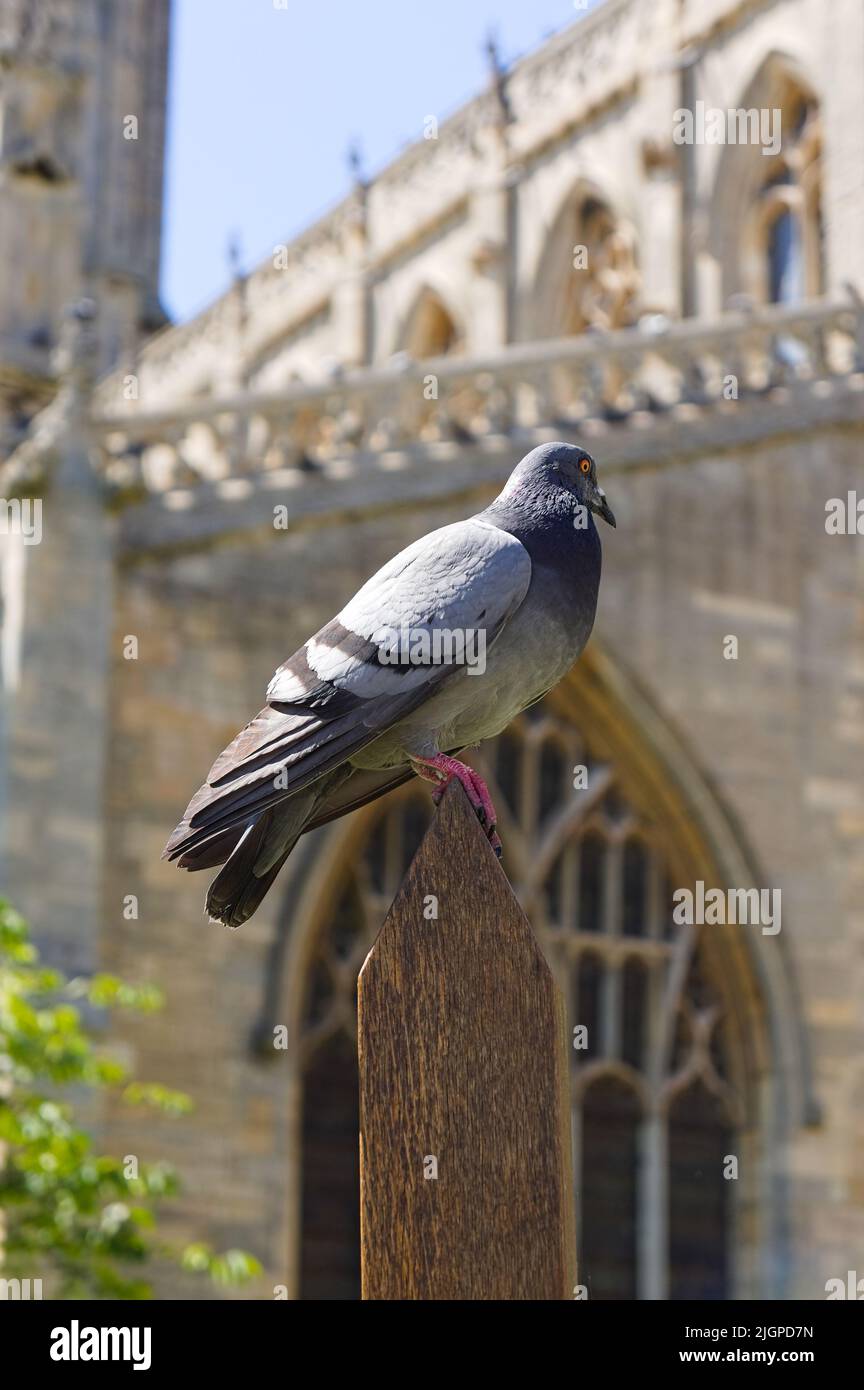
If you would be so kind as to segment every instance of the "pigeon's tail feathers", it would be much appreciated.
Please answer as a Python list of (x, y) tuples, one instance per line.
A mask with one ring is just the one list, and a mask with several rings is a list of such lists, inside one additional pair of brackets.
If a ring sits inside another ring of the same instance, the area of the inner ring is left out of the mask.
[(337, 770), (288, 800), (266, 810), (250, 821), (241, 831), (236, 845), (208, 890), (204, 906), (210, 918), (233, 928), (241, 926), (259, 907), (314, 812), (320, 799), (327, 796), (339, 782), (350, 775), (350, 768)]
[(232, 928), (240, 927), (257, 910), (273, 883), (296, 841), (296, 837), (287, 846), (279, 858), (261, 876), (255, 873), (256, 866), (273, 812), (266, 811), (241, 836), (239, 842), (210, 886), (205, 901), (205, 909), (210, 919)]
[(224, 864), (245, 832), (243, 825), (232, 827), (224, 831), (218, 832), (198, 846), (181, 855), (177, 861), (179, 867), (192, 871), (197, 871), (214, 868)]

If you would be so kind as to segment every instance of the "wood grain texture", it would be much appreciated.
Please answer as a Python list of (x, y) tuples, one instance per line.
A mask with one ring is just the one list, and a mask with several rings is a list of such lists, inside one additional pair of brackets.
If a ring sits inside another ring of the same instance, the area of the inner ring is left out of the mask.
[[(576, 1279), (565, 1024), (559, 992), (532, 932), (459, 784), (452, 782), (409, 870), (359, 978), (360, 1147), (362, 1292), (365, 1299), (559, 1300), (572, 1297)], [(437, 899), (437, 919), (423, 916), (430, 895)], [(424, 1160), (437, 1160), (437, 1178), (424, 1177)]]

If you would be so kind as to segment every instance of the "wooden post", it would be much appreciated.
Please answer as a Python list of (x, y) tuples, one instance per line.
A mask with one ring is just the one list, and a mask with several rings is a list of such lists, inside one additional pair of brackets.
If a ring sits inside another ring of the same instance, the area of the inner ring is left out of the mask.
[(560, 994), (529, 925), (460, 785), (453, 781), (415, 857), (359, 977), (359, 1023), (362, 1296), (366, 1299), (553, 1300), (572, 1298), (576, 1275), (565, 1021)]

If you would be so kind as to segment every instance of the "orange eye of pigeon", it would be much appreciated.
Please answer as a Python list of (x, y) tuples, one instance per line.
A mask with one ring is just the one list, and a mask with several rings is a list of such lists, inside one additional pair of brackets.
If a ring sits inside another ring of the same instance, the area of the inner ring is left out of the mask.
[(590, 463), (588, 459), (583, 459), (580, 464), (581, 471), (586, 474), (590, 471)]

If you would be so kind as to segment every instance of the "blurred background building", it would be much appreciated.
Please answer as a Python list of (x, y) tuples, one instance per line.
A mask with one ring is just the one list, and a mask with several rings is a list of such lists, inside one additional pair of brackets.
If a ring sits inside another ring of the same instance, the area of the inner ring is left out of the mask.
[[(864, 402), (864, 10), (856, 0), (609, 0), (504, 72), (492, 52), (489, 87), (346, 198), (186, 324), (165, 327), (157, 295), (169, 0), (0, 0), (0, 493), (44, 499), (43, 541), (2, 534), (2, 887), (65, 966), (153, 978), (169, 991), (165, 1015), (129, 1027), (120, 1040), (140, 1073), (190, 1091), (199, 1108), (183, 1125), (107, 1113), (103, 1139), (120, 1152), (174, 1159), (187, 1179), (175, 1231), (253, 1250), (267, 1265), (257, 1296), (358, 1297), (355, 977), (431, 812), (427, 792), (414, 786), (304, 839), (260, 913), (234, 935), (202, 919), (203, 880), (159, 863), (163, 842), (217, 751), (257, 709), (272, 670), (398, 548), (431, 528), (484, 507), (522, 453), (545, 439), (577, 440), (595, 453), (619, 526), (607, 535), (598, 623), (588, 655), (563, 685), (479, 755), (501, 814), (506, 867), (590, 1046), (571, 1055), (581, 1277), (595, 1299), (815, 1298), (864, 1262), (864, 664), (861, 535), (826, 531), (826, 503), (860, 489)], [(696, 883), (782, 890), (782, 928), (673, 925), (671, 891)], [(781, 143), (675, 143), (676, 110), (780, 112)], [(190, 1287), (173, 1274), (161, 1293), (188, 1297)]]

